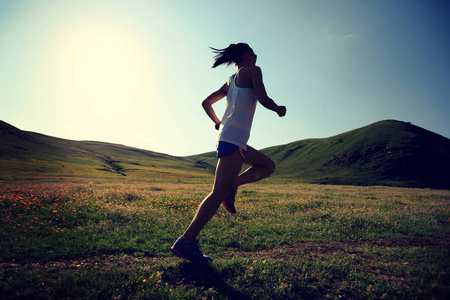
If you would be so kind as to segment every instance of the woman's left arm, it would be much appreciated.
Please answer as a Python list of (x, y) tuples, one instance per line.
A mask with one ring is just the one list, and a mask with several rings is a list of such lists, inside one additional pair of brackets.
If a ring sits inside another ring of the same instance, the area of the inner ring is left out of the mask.
[(212, 105), (226, 96), (228, 91), (228, 85), (226, 82), (221, 88), (214, 92), (205, 99), (202, 103), (202, 105), (204, 109), (207, 114), (216, 125), (220, 124), (220, 120), (217, 116), (213, 108), (212, 109)]
[(285, 116), (286, 112), (286, 106), (279, 106), (270, 98), (268, 96), (263, 82), (261, 69), (258, 67), (252, 67), (250, 71), (252, 86), (256, 94), (258, 100), (264, 107), (277, 113), (281, 117)]

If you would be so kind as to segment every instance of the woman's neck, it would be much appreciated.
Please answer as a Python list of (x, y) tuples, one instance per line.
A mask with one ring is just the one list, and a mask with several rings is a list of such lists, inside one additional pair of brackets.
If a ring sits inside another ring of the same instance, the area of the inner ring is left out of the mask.
[(247, 64), (238, 64), (237, 66), (237, 70), (242, 69), (240, 68), (251, 66)]

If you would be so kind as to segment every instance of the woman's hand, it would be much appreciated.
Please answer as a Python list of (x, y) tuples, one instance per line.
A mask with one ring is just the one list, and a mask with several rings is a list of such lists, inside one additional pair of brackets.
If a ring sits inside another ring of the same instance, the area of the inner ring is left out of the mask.
[(285, 116), (287, 110), (285, 106), (278, 106), (277, 111), (276, 109), (276, 113), (280, 116), (278, 117), (281, 117)]

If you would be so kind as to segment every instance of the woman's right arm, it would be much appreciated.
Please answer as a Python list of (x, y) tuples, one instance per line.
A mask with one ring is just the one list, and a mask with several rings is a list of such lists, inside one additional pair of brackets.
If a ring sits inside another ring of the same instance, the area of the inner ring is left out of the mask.
[(213, 108), (212, 109), (212, 105), (226, 96), (228, 91), (228, 85), (226, 82), (221, 88), (214, 92), (205, 99), (202, 103), (202, 105), (204, 109), (207, 114), (216, 125), (220, 124), (220, 120), (217, 116)]

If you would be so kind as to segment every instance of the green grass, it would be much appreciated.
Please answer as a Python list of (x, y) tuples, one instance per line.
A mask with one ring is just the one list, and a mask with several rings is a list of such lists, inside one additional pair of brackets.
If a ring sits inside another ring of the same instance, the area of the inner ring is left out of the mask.
[(343, 299), (444, 299), (449, 292), (450, 274), (449, 246), (450, 228), (450, 191), (438, 190), (380, 187), (327, 186), (304, 184), (255, 184), (238, 190), (237, 215), (230, 215), (222, 206), (201, 234), (200, 243), (204, 252), (216, 259), (210, 265), (199, 266), (171, 256), (169, 248), (190, 222), (198, 205), (210, 189), (210, 182), (187, 184), (163, 182), (103, 182), (91, 184), (75, 183), (57, 183), (5, 184), (0, 187), (0, 294), (7, 299), (35, 298), (54, 299), (199, 299)]

